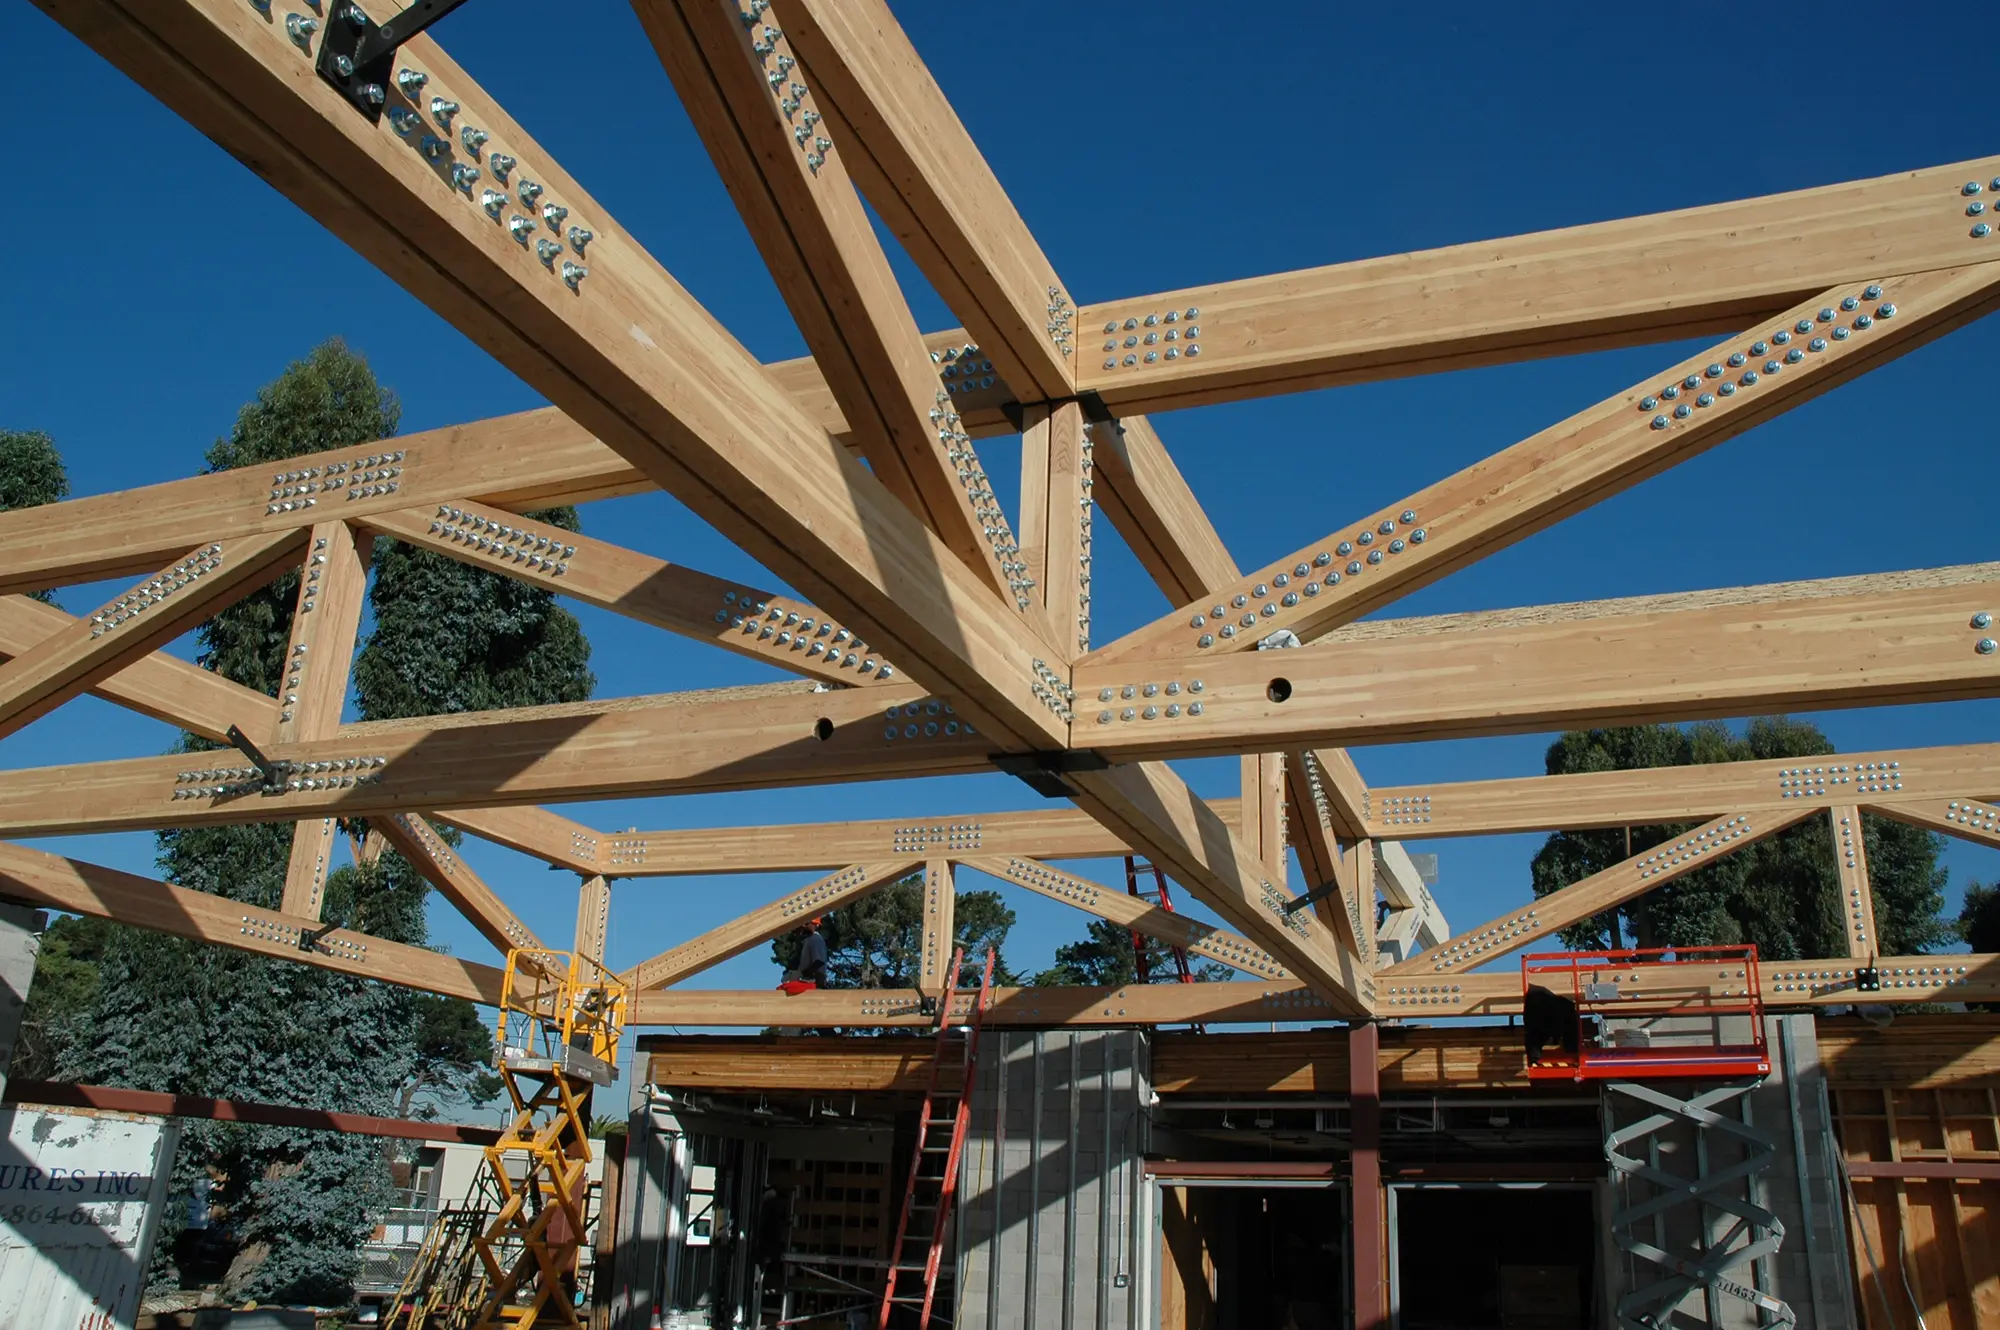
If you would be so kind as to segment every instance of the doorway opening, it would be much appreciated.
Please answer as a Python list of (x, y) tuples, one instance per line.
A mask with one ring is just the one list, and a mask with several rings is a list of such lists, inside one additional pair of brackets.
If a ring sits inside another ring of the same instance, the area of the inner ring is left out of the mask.
[(1159, 1191), (1161, 1223), (1160, 1330), (1341, 1330), (1347, 1323), (1345, 1190), (1331, 1184), (1248, 1180), (1222, 1185), (1186, 1184), (1163, 1178)]
[(1391, 1303), (1395, 1330), (1588, 1330), (1599, 1293), (1598, 1234), (1595, 1191), (1588, 1186), (1534, 1185), (1404, 1185), (1390, 1188)]

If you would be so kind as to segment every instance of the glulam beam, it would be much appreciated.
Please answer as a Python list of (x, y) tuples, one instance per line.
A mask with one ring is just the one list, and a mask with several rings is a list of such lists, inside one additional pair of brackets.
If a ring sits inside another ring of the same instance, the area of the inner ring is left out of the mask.
[(1991, 802), (2000, 792), (2000, 744), (1977, 744), (1836, 754), (1812, 759), (1771, 759), (1640, 770), (1382, 787), (1371, 790), (1376, 824), (1398, 839), (1507, 834), (1705, 821), (1724, 810), (1824, 808), (1850, 802), (1906, 820), (1915, 820), (1923, 809), (1971, 796)]
[[(1124, 855), (1131, 847), (1079, 809), (1065, 805), (1029, 810), (748, 827), (645, 830), (607, 836), (604, 865), (616, 877), (651, 877), (826, 869), (883, 857), (981, 853), (1061, 860)], [(1225, 819), (1235, 816), (1234, 799), (1211, 804)]]
[[(1217, 983), (1128, 985), (1121, 987), (1034, 987), (996, 989), (983, 1023), (998, 1026), (1105, 1028), (1182, 1024), (1214, 1025), (1337, 1020), (1339, 1011), (1310, 988), (1231, 980)], [(909, 1027), (935, 1023), (915, 991), (856, 990), (809, 993), (790, 998), (772, 991), (668, 990), (638, 994), (634, 1004), (634, 1025)], [(1986, 953), (1881, 957), (1876, 961), (1884, 987), (1865, 996), (1870, 1004), (2000, 1001), (2000, 957)], [(1449, 983), (1381, 981), (1380, 1018), (1425, 1023), (1447, 1017), (1506, 1017), (1521, 1013), (1523, 983), (1517, 970), (1452, 976)], [(1818, 958), (1762, 965), (1759, 975), (1762, 998), (1771, 1009), (1808, 1011), (1828, 1007), (1851, 1007), (1856, 1001), (1855, 960)], [(1734, 974), (1689, 980), (1685, 990), (1693, 1001), (1742, 996), (1747, 983)]]
[[(2000, 565), (1736, 589), (1653, 604), (1613, 604), (1595, 612), (1510, 624), (1482, 614), (1477, 632), (1458, 625), (1438, 633), (1357, 637), (1293, 651), (1178, 656), (1112, 665), (1080, 665), (1074, 674), (1080, 743), (1118, 761), (1335, 743), (1394, 742), (1743, 715), (1769, 711), (1938, 701), (1989, 695), (2000, 682), (2000, 656), (1980, 653), (1971, 618), (2000, 595)], [(1158, 696), (1122, 700), (1134, 685), (1158, 689)]]
[[(279, 722), (272, 743), (285, 744), (324, 739), (337, 731), (348, 694), (358, 629), (367, 591), (368, 555), (346, 523), (336, 519), (320, 522), (311, 529), (280, 683)], [(335, 819), (323, 817), (295, 823), (280, 909), (287, 913), (319, 919), (335, 844)]]
[(1089, 649), (1091, 618), (1094, 440), (1078, 403), (1071, 402), (1024, 407), (1022, 438), (1020, 536), (1033, 609), (1043, 617), (1046, 636), (1066, 663)]
[(1877, 930), (1861, 811), (1856, 805), (1842, 804), (1827, 809), (1835, 860), (1838, 885), (1837, 908), (1842, 921), (1842, 931), (1849, 957), (1865, 958), (1874, 955), (1880, 950), (1880, 938)]
[(2000, 300), (2000, 262), (1905, 275), (1883, 275), (1826, 289), (1775, 319), (1764, 321), (1387, 508), (1341, 528), (1089, 654), (1084, 664), (1134, 663), (1166, 656), (1221, 656), (1248, 651), (1276, 629), (1290, 629), (1307, 642), (1783, 413), (1986, 312)]
[(782, 25), (783, 39), (800, 57), (809, 95), (830, 117), (826, 134), (881, 217), (947, 304), (965, 321), (981, 352), (1025, 402), (1075, 395), (1075, 311), (1063, 284), (884, 0), (784, 0), (765, 21)]
[(607, 879), (601, 876), (592, 876), (583, 879), (580, 885), (573, 949), (578, 956), (600, 967), (604, 965), (609, 925), (610, 889)]
[(366, 522), (372, 529), (417, 547), (802, 675), (845, 684), (872, 685), (894, 677), (894, 668), (851, 630), (808, 601), (701, 572), (500, 509), (462, 499), (372, 515)]
[[(1865, 803), (1864, 810), (1980, 845), (2000, 847), (2000, 811), (1990, 795), (1984, 798), (1934, 798)], [(1976, 787), (2000, 792), (2000, 769), (1989, 776), (1990, 784)]]
[(808, 344), (817, 365), (874, 475), (991, 588), (1009, 601), (1027, 599), (1006, 519), (979, 470), (971, 439), (958, 429), (951, 380), (945, 380), (930, 356), (847, 172), (847, 136), (835, 134), (775, 14), (760, 29), (732, 7), (699, 0), (642, 0), (633, 6)]
[[(951, 977), (955, 934), (956, 888), (954, 866), (948, 859), (934, 858), (924, 862), (921, 892), (921, 914), (916, 981), (918, 990), (933, 998), (943, 997)], [(959, 986), (966, 987), (966, 976), (960, 975)], [(973, 959), (967, 956), (966, 962), (969, 966)]]
[(287, 774), (286, 787), (267, 793), (234, 753), (169, 756), (0, 772), (0, 835), (41, 835), (341, 816), (347, 818), (437, 809), (460, 810), (638, 795), (739, 789), (988, 770), (992, 741), (941, 711), (936, 735), (925, 734), (930, 719), (905, 721), (890, 740), (883, 717), (885, 703), (924, 711), (926, 694), (906, 684), (815, 693), (800, 685), (782, 684), (348, 725), (331, 739), (265, 749)]
[(1960, 186), (2000, 176), (2000, 158), (1988, 158), (1751, 199), (1276, 274), (1087, 305), (1080, 316), (1079, 385), (1122, 410), (1151, 412), (1318, 388), (1717, 334), (1765, 320), (1831, 286), (1880, 280), (1884, 273), (1923, 273), (1988, 258), (1966, 217)]
[(11, 844), (0, 844), (0, 895), (34, 905), (116, 922), (483, 1004), (498, 1004), (503, 973), (497, 968), (342, 928), (322, 932), (318, 919), (263, 908), (208, 893), (177, 887), (128, 873)]

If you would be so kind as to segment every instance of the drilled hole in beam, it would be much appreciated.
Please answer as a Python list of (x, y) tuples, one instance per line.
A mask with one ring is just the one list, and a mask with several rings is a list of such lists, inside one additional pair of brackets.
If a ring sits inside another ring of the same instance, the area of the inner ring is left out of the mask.
[(1289, 680), (1279, 676), (1269, 681), (1266, 691), (1267, 698), (1274, 703), (1282, 703), (1288, 700), (1292, 695), (1292, 686)]
[(834, 724), (830, 718), (821, 717), (817, 720), (814, 726), (813, 731), (816, 738), (821, 741), (829, 740), (834, 732)]

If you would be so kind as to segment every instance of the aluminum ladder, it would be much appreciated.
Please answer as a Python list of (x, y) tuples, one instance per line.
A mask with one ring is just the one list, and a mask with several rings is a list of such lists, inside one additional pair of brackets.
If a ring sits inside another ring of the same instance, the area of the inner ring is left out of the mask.
[[(1124, 860), (1128, 895), (1157, 905), (1168, 913), (1175, 913), (1164, 875), (1155, 865), (1148, 863), (1141, 865), (1135, 856), (1127, 855)], [(1134, 950), (1136, 982), (1151, 983), (1151, 964), (1148, 938), (1133, 929), (1130, 934)], [(1172, 947), (1169, 952), (1179, 983), (1195, 983), (1184, 948)], [(1138, 874), (1142, 871), (1150, 871), (1155, 879), (1155, 888), (1150, 892), (1140, 890)]]
[[(956, 948), (942, 999), (939, 1003), (930, 1081), (919, 1113), (915, 1147), (875, 1325), (877, 1330), (887, 1330), (897, 1307), (916, 1310), (916, 1330), (928, 1330), (965, 1139), (968, 1133), (978, 1037), (990, 996), (995, 957), (989, 948), (978, 990), (966, 993), (958, 989), (965, 949)], [(898, 1293), (902, 1275), (922, 1274), (922, 1292)], [(933, 1144), (932, 1130), (949, 1127), (948, 1144)], [(913, 1217), (929, 1215), (928, 1232), (919, 1219), (913, 1230)], [(920, 1261), (910, 1249), (914, 1246), (923, 1252)]]

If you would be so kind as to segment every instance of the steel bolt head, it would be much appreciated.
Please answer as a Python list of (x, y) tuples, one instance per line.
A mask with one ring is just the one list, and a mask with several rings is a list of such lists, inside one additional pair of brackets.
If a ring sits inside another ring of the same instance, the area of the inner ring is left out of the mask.
[(2000, 649), (2000, 644), (1991, 638), (1981, 638), (1977, 644), (1976, 649), (1981, 655), (1989, 655)]
[(1982, 238), (1989, 234), (1991, 229), (1989, 225), (1983, 221), (1973, 226), (1970, 233), (1974, 238)]
[(1975, 195), (1981, 192), (1983, 187), (1980, 181), (1967, 181), (1962, 188), (1962, 195), (1969, 196)]
[(1985, 629), (1991, 626), (1994, 617), (1988, 612), (1982, 611), (1972, 616), (1971, 626), (1977, 629)]
[(1684, 402), (1677, 405), (1674, 410), (1673, 414), (1675, 418), (1682, 419), (1689, 417), (1692, 413), (1692, 407), (1687, 403)]
[(1880, 319), (1886, 319), (1894, 317), (1897, 312), (1897, 307), (1892, 303), (1883, 303), (1875, 312), (1875, 316)]

